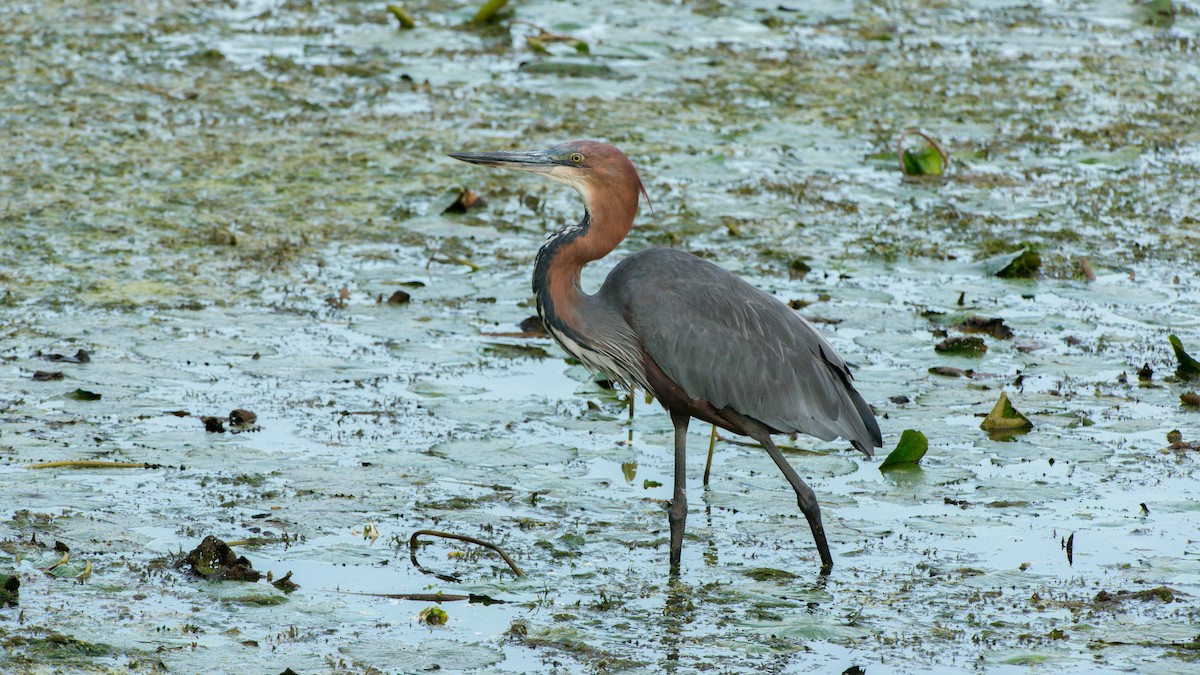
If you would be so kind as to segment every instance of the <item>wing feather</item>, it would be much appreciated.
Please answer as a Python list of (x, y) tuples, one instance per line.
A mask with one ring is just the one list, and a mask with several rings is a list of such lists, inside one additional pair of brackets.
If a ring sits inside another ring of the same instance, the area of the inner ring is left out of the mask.
[(670, 249), (648, 249), (625, 259), (611, 271), (600, 293), (609, 295), (657, 365), (692, 398), (707, 401), (717, 408), (729, 407), (782, 433), (803, 432), (828, 441), (840, 436), (867, 454), (882, 443), (877, 423), (867, 404), (850, 384), (851, 372), (831, 344), (806, 320), (777, 299), (714, 264), (684, 252)]

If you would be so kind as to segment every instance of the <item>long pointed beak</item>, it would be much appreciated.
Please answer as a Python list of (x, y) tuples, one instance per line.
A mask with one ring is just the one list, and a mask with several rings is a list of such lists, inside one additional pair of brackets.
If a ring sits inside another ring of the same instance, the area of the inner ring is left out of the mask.
[(448, 153), (450, 157), (462, 161), (490, 167), (539, 173), (547, 173), (557, 167), (567, 164), (558, 159), (551, 153), (545, 150), (514, 152), (505, 151), (473, 153)]

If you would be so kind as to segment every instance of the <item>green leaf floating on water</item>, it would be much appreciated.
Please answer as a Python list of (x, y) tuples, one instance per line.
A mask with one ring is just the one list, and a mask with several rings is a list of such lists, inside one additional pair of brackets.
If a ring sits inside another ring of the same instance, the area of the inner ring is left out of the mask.
[(1184, 350), (1181, 340), (1172, 333), (1168, 338), (1179, 364), (1176, 370), (1176, 374), (1180, 379), (1189, 380), (1200, 378), (1200, 364)]
[(982, 422), (980, 428), (992, 434), (1007, 434), (1028, 431), (1033, 428), (1032, 422), (1013, 407), (1006, 394), (1002, 391), (998, 400), (992, 410)]
[(926, 454), (928, 447), (928, 440), (922, 432), (910, 429), (906, 429), (902, 434), (897, 446), (887, 457), (880, 466), (880, 470), (884, 471), (895, 468), (908, 467), (915, 467)]
[(928, 146), (922, 150), (915, 151), (909, 150), (903, 150), (902, 159), (905, 176), (939, 176), (943, 174), (943, 164), (941, 155), (935, 147)]
[[(916, 129), (911, 129), (902, 133), (897, 143), (897, 151), (902, 172), (906, 178), (938, 177), (943, 175), (947, 158), (945, 153), (934, 138)], [(917, 149), (908, 149), (904, 148), (905, 139), (910, 135), (919, 137), (924, 140), (924, 145)]]

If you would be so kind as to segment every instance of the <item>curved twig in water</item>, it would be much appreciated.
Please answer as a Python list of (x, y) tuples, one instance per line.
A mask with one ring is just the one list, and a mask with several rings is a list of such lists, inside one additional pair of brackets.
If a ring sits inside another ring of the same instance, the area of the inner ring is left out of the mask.
[(416, 559), (417, 538), (422, 535), (432, 536), (463, 541), (485, 547), (498, 553), (517, 577), (525, 576), (517, 565), (501, 548), (494, 544), (480, 539), (468, 536), (431, 530), (420, 530), (413, 533), (409, 542), (411, 560), (416, 567), (423, 569)]

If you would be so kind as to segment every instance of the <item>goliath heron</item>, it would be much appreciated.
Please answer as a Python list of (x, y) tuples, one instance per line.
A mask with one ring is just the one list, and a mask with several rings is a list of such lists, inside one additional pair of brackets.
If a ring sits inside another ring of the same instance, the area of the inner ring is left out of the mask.
[(810, 527), (826, 574), (833, 564), (814, 492), (796, 473), (772, 441), (771, 434), (802, 432), (827, 441), (840, 436), (869, 457), (883, 444), (875, 415), (851, 384), (851, 371), (830, 343), (803, 317), (772, 296), (714, 264), (683, 251), (659, 248), (640, 251), (618, 262), (595, 294), (585, 293), (579, 280), (583, 266), (609, 254), (629, 233), (645, 189), (632, 162), (617, 147), (585, 139), (530, 152), (451, 153), (450, 157), (479, 165), (537, 173), (578, 190), (586, 209), (580, 223), (563, 227), (549, 237), (537, 253), (532, 282), (539, 314), (556, 343), (586, 366), (631, 390), (639, 387), (655, 397), (668, 412), (674, 427), (674, 495), (669, 507), (671, 570), (678, 571), (687, 510), (685, 460), (687, 427), (693, 416), (759, 442), (788, 480)]

